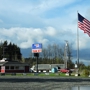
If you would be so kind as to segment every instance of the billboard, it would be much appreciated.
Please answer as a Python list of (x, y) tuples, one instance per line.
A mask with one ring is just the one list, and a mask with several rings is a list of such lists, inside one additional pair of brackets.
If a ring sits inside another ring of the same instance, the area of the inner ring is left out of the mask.
[(42, 44), (40, 43), (35, 43), (37, 44), (32, 44), (32, 53), (38, 53), (42, 52)]

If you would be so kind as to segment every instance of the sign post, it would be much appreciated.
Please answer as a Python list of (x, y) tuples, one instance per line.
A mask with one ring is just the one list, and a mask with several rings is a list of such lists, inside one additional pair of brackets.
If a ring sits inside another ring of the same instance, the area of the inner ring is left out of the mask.
[(37, 63), (35, 64), (37, 64), (37, 68), (36, 69), (38, 74), (38, 61), (39, 53), (34, 53), (34, 55), (36, 58)]
[(37, 74), (38, 72), (38, 61), (39, 53), (42, 52), (42, 44), (40, 43), (35, 43), (37, 44), (32, 44), (32, 53), (34, 53), (35, 58), (36, 56), (37, 64), (37, 69), (36, 67), (37, 70)]

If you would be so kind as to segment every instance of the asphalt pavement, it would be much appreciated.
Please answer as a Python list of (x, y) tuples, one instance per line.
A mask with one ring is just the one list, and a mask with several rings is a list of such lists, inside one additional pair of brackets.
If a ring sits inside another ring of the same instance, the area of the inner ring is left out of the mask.
[(90, 86), (90, 78), (73, 77), (69, 78), (71, 77), (51, 77), (45, 76), (47, 77), (33, 76), (0, 76), (0, 90), (70, 90), (70, 87), (77, 86), (87, 85)]

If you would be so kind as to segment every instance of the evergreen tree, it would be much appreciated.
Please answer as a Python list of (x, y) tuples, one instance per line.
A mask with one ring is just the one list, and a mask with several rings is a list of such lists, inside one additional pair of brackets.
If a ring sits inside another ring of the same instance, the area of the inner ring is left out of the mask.
[(12, 61), (16, 61), (14, 60), (20, 61), (22, 58), (21, 59), (22, 55), (20, 49), (17, 45), (11, 43), (10, 41), (9, 45), (7, 41), (4, 41), (4, 43), (1, 43), (0, 46), (0, 59), (5, 58), (7, 58)]

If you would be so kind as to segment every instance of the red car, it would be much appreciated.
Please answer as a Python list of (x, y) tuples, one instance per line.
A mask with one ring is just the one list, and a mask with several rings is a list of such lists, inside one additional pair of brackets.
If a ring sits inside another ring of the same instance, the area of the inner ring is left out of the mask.
[(60, 72), (65, 73), (71, 73), (71, 70), (69, 69), (60, 69)]

